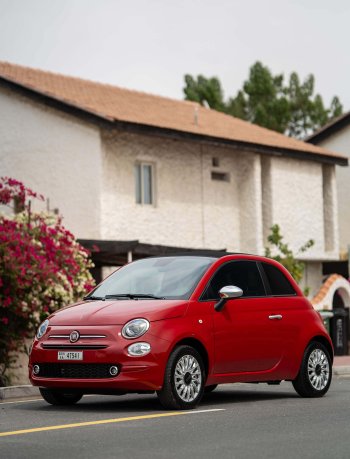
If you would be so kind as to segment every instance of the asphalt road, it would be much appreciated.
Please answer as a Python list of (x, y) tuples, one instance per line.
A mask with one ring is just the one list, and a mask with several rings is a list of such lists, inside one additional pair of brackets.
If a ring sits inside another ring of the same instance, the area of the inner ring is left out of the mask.
[(62, 458), (67, 459), (74, 458), (129, 458), (133, 459), (212, 458), (260, 458), (314, 458), (350, 459), (350, 378), (338, 378), (333, 380), (329, 393), (322, 399), (303, 399), (297, 396), (290, 383), (283, 383), (279, 386), (255, 385), (228, 385), (219, 387), (215, 392), (206, 396), (197, 410), (186, 412), (167, 412), (161, 408), (155, 396), (130, 395), (121, 397), (101, 396), (86, 396), (74, 407), (53, 407), (40, 400), (0, 403), (0, 459)]

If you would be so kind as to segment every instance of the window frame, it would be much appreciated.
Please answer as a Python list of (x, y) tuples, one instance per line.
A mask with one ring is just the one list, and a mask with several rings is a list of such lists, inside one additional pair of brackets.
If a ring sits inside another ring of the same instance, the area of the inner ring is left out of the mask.
[[(134, 162), (134, 170), (135, 192), (135, 197), (136, 205), (147, 206), (155, 206), (155, 164), (150, 161), (143, 161), (142, 160)], [(150, 182), (151, 190), (150, 198), (151, 202), (145, 202), (144, 189), (144, 176), (143, 167), (149, 165), (151, 173), (151, 178)], [(137, 171), (138, 166), (140, 169), (140, 184), (137, 183), (138, 178)], [(140, 191), (140, 202), (138, 202), (138, 197), (137, 190), (138, 184)]]

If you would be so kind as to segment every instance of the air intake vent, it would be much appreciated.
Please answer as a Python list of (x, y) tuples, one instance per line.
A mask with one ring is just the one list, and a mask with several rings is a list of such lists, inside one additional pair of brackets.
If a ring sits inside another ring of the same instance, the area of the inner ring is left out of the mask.
[(115, 377), (110, 374), (110, 368), (112, 364), (67, 364), (45, 363), (39, 364), (40, 370), (36, 376), (44, 378), (53, 378), (76, 379), (102, 379)]

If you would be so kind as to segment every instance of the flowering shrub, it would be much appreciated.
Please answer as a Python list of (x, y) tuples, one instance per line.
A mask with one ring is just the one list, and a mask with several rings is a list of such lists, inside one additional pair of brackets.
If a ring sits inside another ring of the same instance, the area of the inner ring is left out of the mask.
[(88, 253), (62, 225), (61, 218), (45, 213), (32, 213), (29, 199), (43, 200), (43, 197), (24, 186), (21, 182), (8, 178), (0, 178), (0, 204), (12, 206), (22, 211), (12, 216), (0, 215), (0, 384), (5, 382), (4, 372), (13, 364), (12, 352), (23, 348), (25, 338), (32, 337), (41, 321), (57, 309), (81, 298), (93, 287), (94, 282), (89, 271), (92, 264), (88, 257)]

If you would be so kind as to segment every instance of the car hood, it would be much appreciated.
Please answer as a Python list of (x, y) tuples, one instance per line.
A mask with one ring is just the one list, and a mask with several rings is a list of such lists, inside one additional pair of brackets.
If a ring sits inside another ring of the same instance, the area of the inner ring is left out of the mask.
[(151, 322), (155, 321), (183, 316), (186, 310), (188, 301), (186, 300), (116, 300), (109, 300), (85, 301), (77, 303), (55, 312), (50, 318), (50, 325), (57, 325), (61, 326), (70, 325), (99, 325), (124, 324), (130, 320), (136, 318), (145, 318)]

